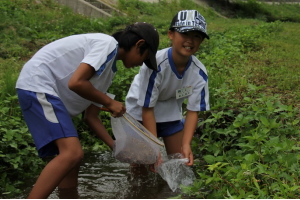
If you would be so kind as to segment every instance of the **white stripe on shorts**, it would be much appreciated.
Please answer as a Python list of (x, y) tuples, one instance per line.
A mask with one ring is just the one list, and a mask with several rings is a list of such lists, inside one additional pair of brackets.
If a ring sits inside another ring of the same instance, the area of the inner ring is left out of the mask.
[(45, 117), (46, 117), (46, 119), (53, 123), (58, 123), (58, 120), (56, 116), (53, 108), (51, 103), (47, 101), (46, 97), (44, 93), (36, 93), (38, 101), (39, 101), (43, 109)]

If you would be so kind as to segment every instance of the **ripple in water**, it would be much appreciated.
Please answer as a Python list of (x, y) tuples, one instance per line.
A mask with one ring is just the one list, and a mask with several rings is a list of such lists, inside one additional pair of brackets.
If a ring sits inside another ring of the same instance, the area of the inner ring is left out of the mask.
[[(129, 164), (120, 162), (113, 157), (111, 152), (106, 152), (104, 153), (86, 153), (79, 174), (79, 182), (78, 191), (65, 191), (64, 198), (74, 199), (76, 197), (83, 199), (162, 199), (175, 197), (180, 194), (180, 191), (172, 192), (167, 183), (157, 174), (138, 168), (130, 168)], [(62, 196), (58, 196), (58, 190), (56, 190), (48, 197), (51, 199), (57, 199)], [(31, 186), (23, 190), (27, 193), (19, 198), (26, 198), (31, 189)]]

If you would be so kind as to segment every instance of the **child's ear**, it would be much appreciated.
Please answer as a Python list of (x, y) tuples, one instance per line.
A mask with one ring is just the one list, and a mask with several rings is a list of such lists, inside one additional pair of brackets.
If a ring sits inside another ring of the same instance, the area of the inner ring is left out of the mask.
[(168, 30), (168, 36), (171, 41), (173, 39), (174, 31)]
[(145, 45), (145, 41), (146, 40), (142, 39), (140, 40), (136, 43), (137, 48), (138, 47), (139, 49), (144, 43)]

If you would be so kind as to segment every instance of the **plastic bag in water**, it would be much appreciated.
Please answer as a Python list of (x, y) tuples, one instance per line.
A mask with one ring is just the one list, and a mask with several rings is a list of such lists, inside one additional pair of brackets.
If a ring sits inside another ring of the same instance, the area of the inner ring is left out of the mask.
[(119, 161), (134, 164), (153, 164), (157, 161), (159, 154), (160, 150), (160, 146), (164, 146), (163, 142), (159, 140), (140, 123), (137, 121), (126, 112), (122, 117), (117, 118), (111, 117), (111, 124), (113, 133), (116, 139), (114, 145), (113, 149), (115, 158)]
[(182, 185), (188, 186), (189, 185), (194, 183), (195, 177), (194, 173), (191, 168), (184, 163), (188, 162), (188, 158), (181, 158), (181, 154), (178, 153), (171, 156), (169, 160), (167, 159), (163, 159), (163, 162), (157, 166), (156, 165), (156, 170), (161, 177), (167, 182), (171, 190), (174, 192)]

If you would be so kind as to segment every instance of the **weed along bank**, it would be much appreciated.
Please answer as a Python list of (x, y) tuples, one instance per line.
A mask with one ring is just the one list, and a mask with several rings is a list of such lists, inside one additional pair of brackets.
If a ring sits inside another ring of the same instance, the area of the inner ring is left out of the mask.
[[(191, 142), (191, 147), (194, 157), (194, 165), (188, 168), (194, 173), (192, 184), (171, 187), (160, 174), (151, 172), (147, 167), (138, 169), (125, 162), (119, 161), (125, 157), (132, 159), (130, 152), (116, 159), (115, 152), (92, 132), (83, 120), (83, 113), (71, 119), (77, 130), (84, 156), (79, 168), (77, 189), (63, 190), (56, 189), (49, 195), (51, 199), (65, 198), (72, 199), (164, 199), (172, 198), (193, 199), (300, 199), (299, 189), (300, 165), (299, 151), (300, 131), (300, 89), (299, 85), (300, 69), (300, 52), (294, 49), (300, 49), (299, 33), (300, 27), (299, 4), (266, 4), (255, 1), (236, 1), (233, 6), (211, 5), (222, 1), (202, 1), (198, 4), (191, 0), (169, 0), (147, 1), (125, 0), (90, 0), (84, 1), (64, 0), (20, 0), (16, 1), (0, 0), (1, 31), (0, 50), (0, 119), (0, 199), (26, 199), (47, 162), (39, 158), (33, 139), (24, 121), (15, 87), (23, 65), (40, 49), (56, 40), (72, 35), (78, 35), (88, 33), (105, 33), (109, 35), (135, 21), (151, 22), (159, 34), (159, 50), (171, 47), (168, 33), (171, 18), (180, 10), (196, 10), (204, 16), (207, 23), (207, 32), (210, 38), (204, 41), (194, 56), (204, 64), (208, 73), (210, 110), (198, 115), (197, 128)], [(126, 69), (122, 62), (116, 61), (117, 72), (107, 92), (115, 95), (115, 101), (125, 102), (131, 84), (141, 68)], [(99, 115), (108, 133), (113, 136), (110, 112), (100, 111)], [(165, 166), (172, 173), (161, 173), (164, 177), (177, 171)], [(194, 46), (183, 44), (185, 50), (191, 50)], [(185, 115), (188, 102), (184, 102), (183, 115)], [(178, 166), (187, 160), (178, 160)], [(119, 16), (111, 7), (120, 11)], [(136, 153), (148, 153), (141, 150)]]

